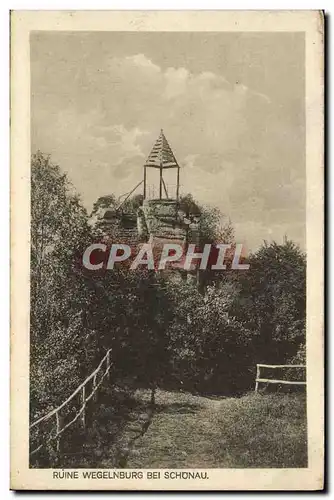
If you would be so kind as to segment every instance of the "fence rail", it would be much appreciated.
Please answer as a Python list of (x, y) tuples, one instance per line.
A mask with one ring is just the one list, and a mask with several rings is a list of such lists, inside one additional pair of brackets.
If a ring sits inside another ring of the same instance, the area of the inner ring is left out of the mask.
[(273, 365), (261, 364), (257, 364), (256, 376), (255, 385), (255, 392), (258, 392), (259, 383), (279, 384), (288, 385), (306, 385), (306, 381), (296, 381), (277, 379), (273, 379), (261, 378), (260, 375), (261, 368), (270, 368), (274, 369), (279, 368), (279, 369), (284, 368), (290, 369), (291, 368), (306, 368), (306, 365), (299, 364), (293, 365)]
[[(56, 440), (57, 444), (57, 449), (59, 452), (60, 440), (61, 435), (75, 422), (81, 417), (83, 427), (86, 423), (86, 405), (94, 396), (101, 385), (103, 381), (110, 372), (111, 366), (111, 350), (110, 348), (100, 362), (98, 366), (77, 388), (63, 403), (35, 421), (30, 425), (29, 430), (37, 428), (42, 424), (49, 421), (54, 417), (55, 419), (55, 433), (50, 432), (48, 438), (38, 446), (30, 452), (30, 456), (34, 455), (44, 447), (47, 441), (48, 442)], [(66, 425), (62, 425), (61, 411), (79, 394), (81, 397), (81, 405), (78, 410), (76, 410), (75, 416)], [(87, 395), (88, 391), (86, 390), (87, 384), (92, 380), (92, 387), (91, 392)], [(102, 373), (100, 380), (97, 383), (97, 376)]]

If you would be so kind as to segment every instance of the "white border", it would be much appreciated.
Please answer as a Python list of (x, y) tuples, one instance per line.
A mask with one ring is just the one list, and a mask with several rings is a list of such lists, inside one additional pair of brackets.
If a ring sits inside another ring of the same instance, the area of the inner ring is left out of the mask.
[[(321, 151), (317, 150), (313, 150), (308, 152), (311, 155), (308, 157), (312, 158), (312, 154), (316, 162)], [(289, 3), (288, 7), (289, 9), (294, 8), (293, 2), (280, 2), (280, 6), (275, 7), (280, 9), (283, 8), (285, 3)], [(48, 5), (49, 8), (56, 8), (58, 9), (62, 7), (62, 2), (57, 2), (57, 5), (53, 7), (54, 2), (49, 2)], [(105, 8), (103, 4), (108, 2), (94, 2), (94, 6), (91, 6), (91, 8), (99, 8), (97, 7)], [(216, 8), (216, 2), (205, 2), (205, 8)], [(71, 9), (76, 8), (79, 2), (71, 2), (66, 4), (67, 10), (70, 6)], [(321, 124), (314, 122), (316, 123), (311, 124), (311, 129), (308, 131), (319, 129), (319, 124), (321, 128)], [(321, 233), (321, 224), (319, 224), (319, 220), (321, 220), (322, 213), (318, 213), (321, 219), (317, 218), (318, 224), (318, 228), (320, 228), (319, 236), (321, 241), (322, 234)], [(311, 252), (315, 252), (316, 248), (314, 244), (314, 240), (309, 239), (311, 246)], [(87, 2), (80, 2), (80, 7), (88, 9)], [(319, 281), (314, 283), (314, 287), (312, 284), (312, 288), (311, 292), (314, 293), (315, 287), (319, 286)], [(237, 2), (233, 2), (233, 9), (237, 9), (240, 2), (236, 1)], [(264, 2), (256, 2), (257, 5), (262, 4), (266, 8), (268, 8), (268, 1), (265, 5)], [(314, 202), (317, 203), (317, 199), (313, 200), (310, 194), (308, 200), (313, 204)], [(119, 7), (119, 2), (113, 2), (113, 7)], [(315, 178), (311, 180), (316, 183), (319, 182), (319, 177)], [(182, 8), (183, 2), (178, 2), (178, 7)], [(195, 3), (198, 4), (198, 2), (193, 2), (191, 7), (193, 8), (196, 7)], [(305, 7), (309, 8), (310, 3), (314, 4), (314, 2), (303, 2), (309, 4)], [(146, 2), (144, 3), (149, 4), (148, 8), (152, 6), (152, 2)], [(27, 8), (26, 6), (22, 6), (22, 2), (18, 2), (20, 3), (20, 8)], [(169, 8), (173, 7), (172, 3), (169, 3), (168, 6)], [(39, 5), (37, 5), (37, 9), (45, 6)], [(134, 5), (126, 6), (126, 7), (131, 9)], [(124, 3), (123, 1), (121, 6), (124, 10)], [(318, 252), (317, 259), (321, 257)], [(241, 2), (244, 3), (242, 8), (245, 8), (245, 2)], [(142, 8), (147, 8), (146, 6), (139, 6)], [(248, 10), (250, 8), (249, 3), (247, 6)], [(157, 9), (157, 5), (154, 5), (154, 8)], [(314, 8), (317, 7), (313, 5), (310, 7)], [(6, 44), (3, 44), (2, 47), (6, 47)], [(312, 323), (312, 316), (311, 314), (310, 319)], [(134, 6), (138, 9), (138, 4)], [(22, 77), (24, 78), (23, 70), (22, 72)], [(313, 254), (313, 258), (316, 258), (315, 254)], [(210, 25), (210, 31), (213, 29)], [(5, 29), (2, 33), (6, 33)], [(15, 9), (18, 6), (14, 5)], [(7, 211), (5, 210), (2, 212), (4, 213)], [(108, 7), (110, 7), (110, 3), (109, 3)], [(298, 2), (298, 3), (300, 7), (300, 3)], [(4, 198), (2, 196), (2, 201)], [(211, 4), (215, 4), (214, 6)], [(311, 326), (313, 326), (312, 324), (311, 322)], [(8, 29), (7, 32), (8, 34)], [(309, 123), (308, 126), (309, 128)], [(21, 145), (22, 147), (22, 142)], [(318, 290), (319, 292), (319, 287)], [(320, 376), (321, 378), (321, 373)]]

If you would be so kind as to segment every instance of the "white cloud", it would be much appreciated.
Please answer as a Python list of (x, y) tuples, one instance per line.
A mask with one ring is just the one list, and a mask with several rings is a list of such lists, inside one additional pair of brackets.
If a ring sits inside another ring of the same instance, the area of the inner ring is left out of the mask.
[(59, 162), (70, 174), (75, 185), (90, 206), (95, 198), (110, 191), (119, 194), (131, 189), (142, 177), (142, 165), (162, 127), (182, 168), (181, 179), (184, 192), (192, 192), (200, 201), (218, 205), (224, 213), (228, 213), (239, 227), (244, 229), (248, 226), (243, 221), (244, 214), (252, 214), (255, 225), (261, 233), (269, 234), (257, 220), (262, 218), (263, 209), (273, 213), (273, 220), (282, 203), (293, 210), (296, 202), (295, 184), (300, 191), (300, 179), (294, 177), (294, 165), (291, 159), (295, 148), (296, 134), (291, 132), (275, 111), (269, 96), (248, 87), (241, 82), (230, 82), (224, 76), (208, 71), (195, 74), (183, 67), (163, 69), (141, 53), (121, 58), (109, 58), (103, 71), (84, 67), (79, 86), (78, 79), (67, 77), (61, 110), (55, 81), (54, 98), (52, 102), (50, 87), (53, 83), (48, 83), (48, 94), (44, 89), (37, 95), (39, 100), (34, 113), (34, 143), (41, 149), (55, 154)]
[[(140, 146), (137, 142), (138, 138), (146, 134), (147, 132), (141, 130), (137, 127), (128, 130), (121, 124), (108, 127), (104, 127), (101, 129), (105, 132), (104, 143), (104, 147), (111, 149), (111, 153), (114, 158), (113, 164), (116, 166), (122, 164), (123, 161), (129, 158), (138, 157), (143, 157), (145, 156)], [(108, 142), (106, 138), (106, 137), (108, 137)]]
[(138, 54), (134, 55), (125, 57), (125, 61), (127, 61), (139, 67), (141, 67), (158, 73), (161, 71), (160, 67), (156, 65), (149, 59), (143, 54)]

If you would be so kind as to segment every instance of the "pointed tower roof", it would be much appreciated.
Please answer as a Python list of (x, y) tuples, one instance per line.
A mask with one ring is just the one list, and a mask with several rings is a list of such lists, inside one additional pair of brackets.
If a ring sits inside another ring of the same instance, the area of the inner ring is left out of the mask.
[(173, 168), (178, 167), (178, 164), (170, 146), (161, 128), (161, 132), (150, 153), (146, 161), (145, 166), (159, 168)]

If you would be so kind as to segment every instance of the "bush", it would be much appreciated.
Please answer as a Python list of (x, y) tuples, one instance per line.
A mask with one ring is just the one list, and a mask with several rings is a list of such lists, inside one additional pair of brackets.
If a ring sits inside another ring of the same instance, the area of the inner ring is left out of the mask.
[(170, 284), (170, 294), (174, 299), (173, 309), (175, 314), (169, 329), (169, 347), (172, 367), (169, 378), (165, 378), (165, 382), (192, 391), (225, 394), (235, 394), (243, 391), (250, 387), (253, 382), (254, 366), (250, 332), (245, 329), (242, 325), (228, 314), (228, 310), (230, 298), (224, 289), (209, 287), (205, 296), (201, 295), (193, 284), (185, 283), (177, 285)]

